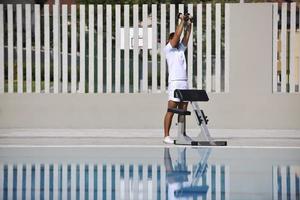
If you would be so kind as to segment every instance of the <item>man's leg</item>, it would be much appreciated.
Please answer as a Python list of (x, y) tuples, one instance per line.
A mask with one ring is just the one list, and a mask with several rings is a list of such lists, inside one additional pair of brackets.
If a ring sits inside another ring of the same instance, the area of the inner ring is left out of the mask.
[(181, 109), (182, 109), (186, 111), (188, 106), (188, 102), (180, 102), (178, 106), (180, 110)]
[[(183, 110), (187, 111), (188, 102), (180, 102), (178, 106), (178, 108)], [(181, 120), (179, 121), (184, 123), (185, 119), (185, 116), (181, 116), (179, 120)]]
[[(185, 110), (186, 111), (188, 106), (188, 102), (180, 102), (178, 106), (179, 108)], [(186, 139), (191, 141), (192, 140), (189, 136), (185, 135)]]
[[(164, 137), (170, 136), (169, 135), (170, 128), (171, 126), (172, 120), (174, 113), (170, 112), (167, 112), (164, 119)], [(179, 103), (169, 100), (168, 103), (168, 108), (177, 108), (178, 104)]]

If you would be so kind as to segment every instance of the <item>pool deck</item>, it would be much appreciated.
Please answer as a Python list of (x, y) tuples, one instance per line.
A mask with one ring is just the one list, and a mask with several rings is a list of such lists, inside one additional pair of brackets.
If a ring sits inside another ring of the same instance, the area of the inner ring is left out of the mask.
[[(162, 143), (162, 139), (163, 131), (158, 129), (0, 129), (0, 147), (16, 147), (20, 146), (29, 147), (35, 146), (40, 147), (57, 147), (61, 146), (65, 147), (84, 147), (107, 146), (158, 146), (167, 146)], [(265, 147), (270, 148), (274, 147), (293, 148), (300, 148), (300, 130), (249, 130), (214, 129), (210, 130), (212, 137), (218, 140), (226, 140), (229, 147), (257, 147), (261, 148)], [(187, 131), (189, 135), (193, 137), (197, 136), (198, 130), (193, 129)], [(171, 129), (171, 136), (176, 136), (176, 129)]]

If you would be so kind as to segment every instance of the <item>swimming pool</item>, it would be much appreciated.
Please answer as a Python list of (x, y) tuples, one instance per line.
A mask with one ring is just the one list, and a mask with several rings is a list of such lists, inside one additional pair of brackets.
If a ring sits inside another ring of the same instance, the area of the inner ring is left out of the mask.
[(299, 178), (300, 172), (300, 148), (214, 148), (184, 147), (131, 147), (113, 146), (111, 147), (58, 147), (54, 148), (46, 147), (40, 147), (0, 148), (0, 199), (201, 199), (205, 200), (248, 199), (300, 199), (300, 182)]

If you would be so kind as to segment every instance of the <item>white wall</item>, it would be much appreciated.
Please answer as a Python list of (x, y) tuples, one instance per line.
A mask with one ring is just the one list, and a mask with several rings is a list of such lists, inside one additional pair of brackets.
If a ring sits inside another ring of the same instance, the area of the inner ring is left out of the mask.
[[(269, 129), (300, 129), (300, 94), (272, 94), (272, 4), (230, 4), (230, 92), (221, 94), (209, 94), (210, 99), (208, 103), (203, 104), (204, 110), (210, 118), (210, 127), (218, 128)], [(0, 128), (137, 128), (162, 128), (164, 114), (167, 104), (167, 94), (162, 94), (5, 94), (0, 96)], [(192, 116), (187, 123), (189, 128), (197, 127)]]

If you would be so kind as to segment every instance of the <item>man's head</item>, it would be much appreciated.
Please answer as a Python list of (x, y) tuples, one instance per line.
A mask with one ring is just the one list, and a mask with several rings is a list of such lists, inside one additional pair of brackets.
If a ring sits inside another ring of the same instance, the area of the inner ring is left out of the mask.
[[(171, 34), (170, 32), (167, 43), (171, 42), (169, 41), (172, 40), (175, 34), (175, 32), (172, 32)], [(179, 44), (179, 40), (178, 43), (177, 42), (176, 46), (177, 48)]]

